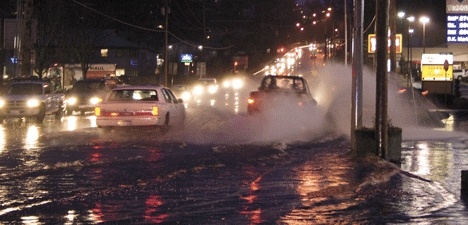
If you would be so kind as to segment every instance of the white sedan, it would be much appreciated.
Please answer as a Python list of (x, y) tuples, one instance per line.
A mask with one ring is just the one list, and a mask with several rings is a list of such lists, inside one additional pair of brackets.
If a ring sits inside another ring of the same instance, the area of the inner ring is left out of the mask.
[(182, 100), (177, 98), (168, 87), (156, 86), (124, 86), (115, 88), (107, 94), (106, 98), (95, 108), (96, 124), (99, 127), (139, 126), (159, 126), (164, 128), (168, 128), (173, 125), (182, 126), (185, 122), (185, 108)]

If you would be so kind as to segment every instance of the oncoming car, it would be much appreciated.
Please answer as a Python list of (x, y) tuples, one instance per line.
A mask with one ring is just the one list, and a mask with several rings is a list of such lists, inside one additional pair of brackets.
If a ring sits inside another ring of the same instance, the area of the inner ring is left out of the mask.
[(67, 106), (67, 115), (71, 115), (75, 112), (80, 112), (82, 116), (87, 112), (93, 111), (95, 106), (104, 98), (107, 93), (111, 90), (112, 86), (106, 84), (106, 81), (102, 79), (85, 79), (76, 81), (71, 89), (67, 91), (65, 95)]
[(124, 86), (115, 88), (107, 94), (106, 98), (95, 107), (96, 123), (97, 127), (141, 126), (154, 126), (166, 129), (173, 126), (182, 126), (185, 122), (185, 108), (182, 100), (177, 98), (169, 88), (162, 86)]
[(307, 82), (302, 76), (286, 76), (266, 75), (262, 80), (261, 85), (257, 91), (252, 91), (248, 99), (248, 113), (251, 114), (257, 113), (269, 108), (275, 109), (275, 107), (279, 106), (290, 109), (299, 108), (305, 108), (309, 106), (314, 106), (318, 103), (311, 95)]
[(203, 95), (210, 94), (210, 95), (214, 94), (218, 91), (218, 87), (217, 80), (214, 78), (200, 78), (193, 86), (192, 90), (192, 94), (195, 98), (196, 97)]

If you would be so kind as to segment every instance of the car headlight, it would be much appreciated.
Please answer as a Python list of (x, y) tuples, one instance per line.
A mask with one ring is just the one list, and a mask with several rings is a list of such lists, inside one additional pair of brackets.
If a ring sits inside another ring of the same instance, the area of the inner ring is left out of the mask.
[(211, 94), (213, 94), (217, 92), (218, 86), (214, 85), (212, 85), (208, 87), (208, 92)]
[(201, 95), (203, 92), (203, 87), (200, 85), (198, 85), (194, 87), (193, 90), (193, 94), (196, 95)]
[(226, 81), (223, 82), (223, 87), (225, 88), (229, 88), (231, 86), (231, 82), (226, 80)]
[(6, 101), (4, 99), (0, 99), (0, 108), (2, 108), (6, 105)]
[(232, 81), (232, 85), (233, 89), (237, 90), (242, 88), (244, 84), (243, 80), (239, 79), (235, 79)]
[(78, 101), (76, 97), (71, 97), (66, 100), (66, 101), (68, 105), (75, 105), (77, 102)]
[(100, 101), (101, 103), (101, 99), (98, 97), (92, 97), (91, 99), (90, 97), (89, 103), (93, 105), (95, 105), (99, 103)]
[(27, 107), (34, 108), (34, 107), (38, 107), (40, 105), (40, 101), (37, 99), (29, 99), (26, 104), (27, 104)]
[(188, 101), (190, 98), (190, 93), (187, 91), (185, 91), (181, 93), (181, 97), (184, 101)]

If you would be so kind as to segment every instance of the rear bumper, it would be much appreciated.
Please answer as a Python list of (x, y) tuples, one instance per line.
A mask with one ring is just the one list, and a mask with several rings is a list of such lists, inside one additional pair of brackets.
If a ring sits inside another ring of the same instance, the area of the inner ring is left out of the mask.
[(120, 117), (116, 118), (117, 117), (97, 117), (96, 120), (96, 125), (99, 127), (108, 127), (129, 126), (160, 126), (164, 124), (164, 122), (162, 119), (154, 117), (128, 117), (124, 118)]

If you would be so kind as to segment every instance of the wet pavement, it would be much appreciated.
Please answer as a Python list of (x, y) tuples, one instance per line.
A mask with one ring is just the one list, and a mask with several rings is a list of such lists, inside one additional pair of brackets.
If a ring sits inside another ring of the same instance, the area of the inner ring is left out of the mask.
[[(339, 76), (341, 82), (311, 82), (314, 90), (327, 89), (327, 96), (316, 95), (319, 102), (319, 110), (287, 117), (278, 112), (262, 117), (250, 117), (234, 101), (221, 111), (215, 107), (189, 107), (186, 126), (163, 134), (156, 129), (119, 129), (109, 132), (104, 132), (95, 127), (94, 116), (69, 116), (60, 121), (48, 119), (41, 125), (11, 121), (0, 126), (0, 224), (468, 224), (467, 203), (460, 197), (461, 171), (468, 168), (466, 157), (468, 153), (468, 118), (461, 115), (441, 115), (428, 112), (435, 105), (420, 95), (410, 92), (400, 93), (397, 87), (391, 96), (391, 103), (399, 106), (390, 109), (393, 123), (403, 128), (402, 161), (397, 165), (372, 156), (354, 159), (349, 151), (349, 121), (340, 119), (349, 118), (349, 97), (341, 92), (344, 87), (332, 86), (348, 82)], [(339, 67), (337, 71), (350, 70)], [(329, 112), (325, 117), (321, 110)]]
[[(0, 220), (2, 224), (220, 224), (462, 224), (468, 223), (468, 211), (460, 196), (460, 170), (468, 167), (466, 160), (468, 138), (464, 133), (407, 129), (410, 133), (427, 132), (426, 139), (407, 134), (403, 146), (401, 166), (371, 156), (360, 159), (353, 158), (349, 153), (349, 141), (346, 136), (339, 136), (332, 134), (321, 134), (312, 139), (300, 141), (273, 141), (269, 143), (203, 143), (192, 143), (178, 140), (186, 135), (185, 131), (175, 131), (165, 136), (152, 130), (134, 131), (132, 136), (125, 130), (104, 135), (100, 130), (90, 127), (83, 127), (73, 131), (48, 129), (57, 124), (47, 122), (38, 128), (42, 133), (34, 140), (28, 132), (33, 128), (26, 126), (13, 127), (16, 133), (26, 132), (19, 143), (7, 142), (0, 157), (0, 194), (2, 201), (0, 208)], [(466, 121), (459, 119), (457, 129), (464, 129)], [(88, 118), (82, 118), (80, 124), (92, 123)], [(11, 125), (4, 125), (5, 133), (9, 132)], [(207, 126), (206, 131), (220, 132)], [(247, 115), (236, 115), (236, 121)]]

